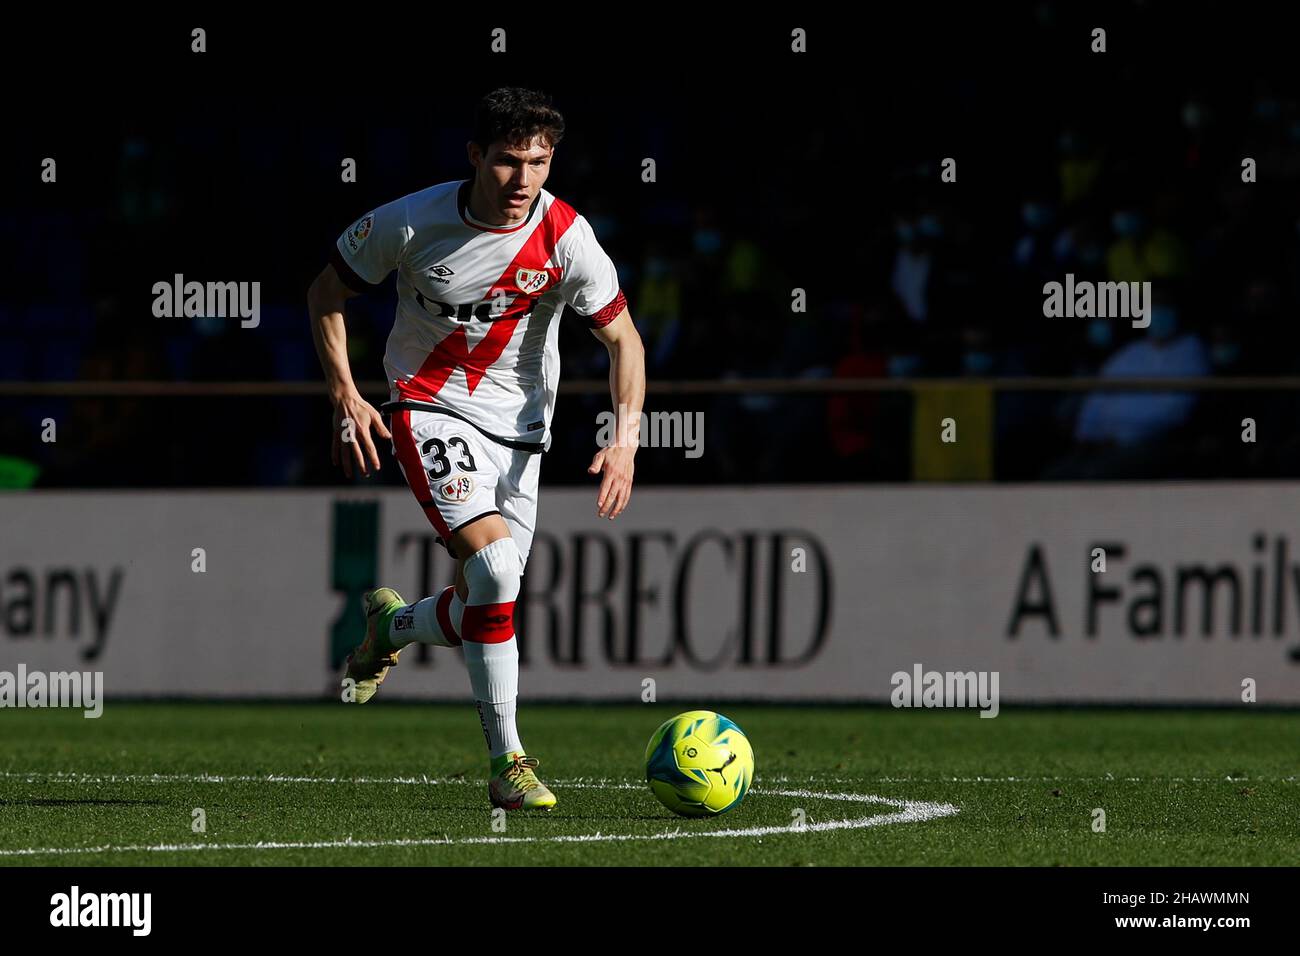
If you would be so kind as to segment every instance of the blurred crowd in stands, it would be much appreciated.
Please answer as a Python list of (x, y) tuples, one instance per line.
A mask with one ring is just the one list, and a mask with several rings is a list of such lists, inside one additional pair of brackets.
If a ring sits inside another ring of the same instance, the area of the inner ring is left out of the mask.
[[(843, 137), (810, 128), (773, 146), (772, 169), (734, 182), (709, 174), (697, 151), (721, 148), (668, 116), (639, 115), (652, 133), (636, 142), (609, 129), (604, 104), (555, 93), (570, 122), (548, 188), (583, 212), (615, 262), (646, 349), (650, 380), (1022, 378), (1047, 376), (1184, 377), (1300, 374), (1300, 104), (1264, 83), (1226, 91), (1162, 88), (1148, 94), (1122, 131), (1088, 115), (1035, 113), (1008, 170), (986, 188), (978, 177), (1000, 157), (974, 158), (978, 141), (957, 150), (957, 184), (940, 181), (942, 151), (919, 157), (863, 132)], [(0, 381), (319, 381), (304, 293), (337, 234), (367, 208), (434, 182), (466, 177), (463, 128), (372, 125), (351, 139), (336, 129), (273, 125), (265, 120), (236, 140), (200, 123), (153, 136), (144, 125), (98, 145), (105, 158), (90, 182), (0, 212), (4, 233), (23, 238), (9, 267), (23, 280), (0, 297)], [(320, 398), (0, 397), (0, 456), (33, 465), (37, 486), (318, 485), (344, 482), (328, 461), (329, 408)], [(1300, 474), (1295, 424), (1300, 398), (1290, 391), (1051, 392), (996, 390), (989, 441), (992, 479), (1267, 477)], [(688, 462), (678, 450), (648, 449), (638, 458), (639, 478), (652, 482), (906, 481), (912, 478), (916, 387), (892, 393), (651, 395), (646, 408), (705, 412), (705, 454)], [(153, 319), (148, 289), (177, 272), (199, 279), (262, 280), (262, 325), (250, 331), (227, 319)], [(1134, 329), (1125, 319), (1045, 319), (1043, 285), (1071, 273), (1079, 280), (1152, 282), (1156, 300), (1149, 329)], [(606, 396), (562, 396), (545, 481), (581, 484)], [(395, 292), (349, 303), (349, 348), (357, 380), (377, 380)], [(604, 379), (609, 368), (604, 348), (574, 322), (560, 336), (564, 379)], [(828, 196), (823, 170), (854, 170), (839, 154), (870, 150), (887, 178), (845, 183), (870, 201), (854, 206)], [(336, 183), (338, 156), (360, 155), (361, 186)], [(660, 182), (648, 187), (638, 173), (644, 152), (656, 156)], [(45, 418), (58, 422), (58, 442), (39, 440)], [(1243, 418), (1257, 422), (1257, 443), (1241, 442)], [(1254, 159), (1259, 182), (1244, 182), (1242, 160)], [(791, 311), (795, 288), (806, 294), (806, 311)]]

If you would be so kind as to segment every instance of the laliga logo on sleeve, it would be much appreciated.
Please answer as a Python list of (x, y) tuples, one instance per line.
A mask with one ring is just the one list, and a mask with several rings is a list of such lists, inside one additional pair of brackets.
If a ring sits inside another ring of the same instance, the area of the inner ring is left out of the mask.
[(516, 273), (516, 285), (523, 293), (530, 294), (538, 292), (549, 282), (549, 274), (544, 270), (538, 270), (519, 268)]
[(449, 502), (462, 502), (467, 500), (473, 492), (473, 483), (471, 477), (464, 475), (460, 475), (442, 484), (439, 490), (442, 497)]
[(347, 241), (351, 251), (355, 253), (371, 232), (373, 225), (373, 214), (368, 214), (355, 224), (347, 233)]

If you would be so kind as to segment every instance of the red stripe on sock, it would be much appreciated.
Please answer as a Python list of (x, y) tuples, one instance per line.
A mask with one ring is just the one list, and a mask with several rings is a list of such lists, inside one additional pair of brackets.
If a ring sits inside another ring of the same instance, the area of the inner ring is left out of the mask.
[(466, 606), (462, 622), (462, 641), (488, 644), (505, 642), (514, 636), (513, 613), (515, 602), (511, 601), (506, 603)]
[(462, 640), (455, 630), (450, 615), (450, 606), (455, 590), (454, 586), (448, 586), (439, 596), (435, 604), (435, 612), (437, 621), (445, 637), (455, 645), (462, 645)]

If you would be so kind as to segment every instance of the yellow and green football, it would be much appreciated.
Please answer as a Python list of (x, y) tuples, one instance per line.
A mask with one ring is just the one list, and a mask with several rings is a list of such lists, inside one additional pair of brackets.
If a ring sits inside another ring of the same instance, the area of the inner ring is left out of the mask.
[(753, 776), (754, 756), (748, 739), (738, 726), (726, 717), (710, 711), (696, 710), (680, 714), (663, 723), (652, 736), (646, 750), (646, 778), (654, 795), (667, 809), (684, 816), (697, 817), (721, 814), (738, 806), (748, 790)]

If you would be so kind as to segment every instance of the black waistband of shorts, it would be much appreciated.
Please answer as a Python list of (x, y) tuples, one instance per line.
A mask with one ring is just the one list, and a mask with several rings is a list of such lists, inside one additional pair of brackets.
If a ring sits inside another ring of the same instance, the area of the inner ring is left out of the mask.
[(506, 438), (490, 433), (468, 418), (444, 406), (408, 399), (387, 402), (380, 406), (381, 412), (390, 413), (400, 410), (417, 410), (447, 415), (457, 419), (473, 427), (489, 439), (505, 447), (531, 454), (543, 453), (543, 444), (538, 442), (529, 442)]

